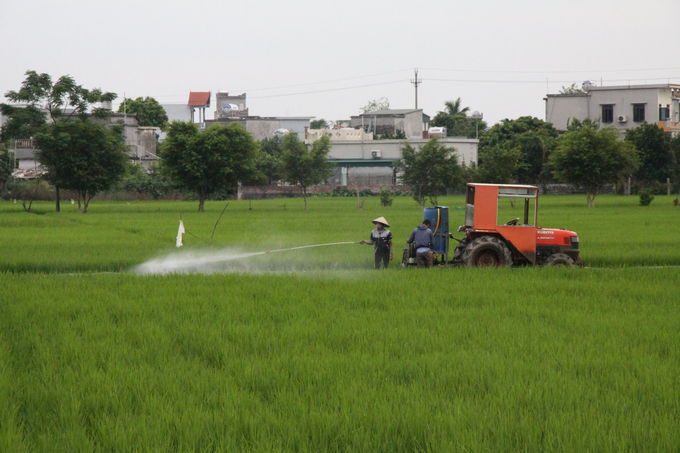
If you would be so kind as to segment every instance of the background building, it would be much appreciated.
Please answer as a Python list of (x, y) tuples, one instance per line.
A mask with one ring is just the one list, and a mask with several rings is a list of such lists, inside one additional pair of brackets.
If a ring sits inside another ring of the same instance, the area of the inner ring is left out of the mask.
[(423, 109), (391, 109), (389, 110), (380, 110), (350, 117), (352, 128), (363, 128), (367, 133), (371, 132), (375, 135), (389, 134), (395, 136), (398, 131), (403, 131), (407, 139), (414, 139), (423, 138), (423, 132), (426, 131), (430, 120), (430, 116), (423, 114)]
[(584, 92), (576, 94), (548, 94), (545, 99), (546, 115), (546, 121), (552, 123), (557, 130), (566, 131), (568, 122), (574, 117), (580, 120), (587, 118), (600, 121), (601, 127), (614, 126), (623, 133), (629, 129), (637, 127), (644, 121), (657, 124), (662, 128), (672, 133), (680, 132), (680, 108), (679, 104), (680, 96), (680, 85), (669, 84), (649, 85), (614, 86), (599, 87), (583, 84)]

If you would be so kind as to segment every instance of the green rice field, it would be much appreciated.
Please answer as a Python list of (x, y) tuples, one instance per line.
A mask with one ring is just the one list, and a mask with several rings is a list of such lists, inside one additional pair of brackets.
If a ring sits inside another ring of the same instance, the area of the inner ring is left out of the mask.
[[(585, 196), (544, 196), (539, 201), (539, 226), (569, 228), (579, 233), (584, 268), (437, 269), (372, 269), (372, 248), (351, 243), (233, 259), (243, 254), (308, 245), (367, 240), (375, 217), (385, 216), (395, 237), (397, 259), (410, 231), (420, 222), (423, 213), (413, 199), (398, 197), (390, 209), (379, 207), (379, 198), (368, 198), (361, 212), (352, 198), (311, 198), (306, 212), (300, 199), (230, 202), (208, 246), (215, 222), (226, 202), (206, 202), (206, 213), (196, 213), (197, 202), (92, 203), (84, 216), (69, 204), (56, 214), (51, 203), (35, 203), (31, 214), (12, 202), (0, 202), (0, 452), (90, 451), (224, 452), (459, 452), (518, 451), (668, 452), (680, 451), (680, 212), (669, 197), (657, 196), (650, 207), (639, 207), (637, 198), (599, 195), (594, 210), (585, 207)], [(175, 274), (142, 275), (137, 266), (150, 260), (188, 262), (198, 257), (215, 259)], [(450, 207), (452, 231), (463, 221), (462, 197), (447, 197), (439, 202)], [(180, 215), (188, 232), (182, 250), (174, 247)]]

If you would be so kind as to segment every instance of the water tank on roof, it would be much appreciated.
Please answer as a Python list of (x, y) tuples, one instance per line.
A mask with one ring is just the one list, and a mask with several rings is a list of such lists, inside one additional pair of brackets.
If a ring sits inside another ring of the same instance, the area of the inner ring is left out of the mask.
[(447, 131), (446, 127), (430, 127), (428, 131), (429, 137), (432, 138), (437, 137), (441, 138), (445, 138), (447, 135)]

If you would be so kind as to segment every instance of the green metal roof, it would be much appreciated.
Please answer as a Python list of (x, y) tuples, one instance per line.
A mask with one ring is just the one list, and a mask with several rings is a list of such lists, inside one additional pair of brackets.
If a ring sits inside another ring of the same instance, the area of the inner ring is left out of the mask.
[(329, 162), (333, 163), (340, 167), (344, 166), (349, 167), (392, 167), (396, 165), (397, 160), (383, 159), (385, 158), (377, 159), (334, 159), (330, 158)]

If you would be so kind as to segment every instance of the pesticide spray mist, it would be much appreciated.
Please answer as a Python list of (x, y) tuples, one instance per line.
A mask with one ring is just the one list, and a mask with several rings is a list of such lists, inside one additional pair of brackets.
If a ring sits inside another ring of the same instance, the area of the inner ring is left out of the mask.
[(258, 252), (247, 252), (231, 249), (224, 249), (216, 251), (192, 252), (191, 251), (174, 253), (165, 257), (148, 261), (134, 268), (133, 271), (140, 274), (194, 273), (206, 273), (236, 271), (291, 270), (291, 266), (274, 263), (269, 265), (255, 265), (246, 260), (260, 255), (318, 247), (352, 244), (356, 242), (337, 242), (335, 243), (319, 244)]

